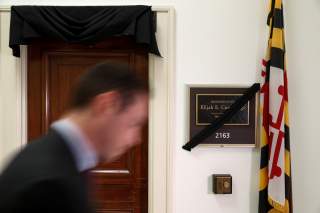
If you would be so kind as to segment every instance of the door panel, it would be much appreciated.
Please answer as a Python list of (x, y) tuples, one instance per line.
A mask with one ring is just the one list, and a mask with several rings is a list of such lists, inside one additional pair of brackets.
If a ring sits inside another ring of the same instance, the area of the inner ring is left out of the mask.
[[(115, 37), (95, 45), (84, 45), (76, 44), (70, 45), (63, 43), (48, 41), (40, 41), (28, 47), (28, 139), (31, 140), (40, 136), (46, 132), (52, 122), (58, 119), (67, 111), (69, 102), (70, 92), (78, 77), (90, 67), (100, 62), (110, 61), (111, 62), (119, 62), (126, 64), (148, 83), (148, 53), (144, 47), (136, 45), (134, 41), (129, 38), (119, 37)], [(95, 203), (97, 208), (97, 212), (119, 213), (130, 212), (138, 213), (147, 212), (148, 195), (147, 194), (148, 188), (147, 181), (148, 171), (148, 139), (147, 134), (148, 130), (146, 125), (143, 131), (143, 143), (131, 150), (114, 162), (100, 165), (92, 171), (91, 175), (93, 180), (93, 194)]]

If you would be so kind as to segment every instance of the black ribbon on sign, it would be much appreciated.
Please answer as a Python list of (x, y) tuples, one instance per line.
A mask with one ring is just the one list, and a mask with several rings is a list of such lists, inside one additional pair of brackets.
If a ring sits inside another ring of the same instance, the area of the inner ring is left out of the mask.
[(255, 83), (249, 88), (245, 91), (243, 95), (236, 100), (230, 107), (230, 108), (226, 110), (222, 116), (216, 119), (203, 129), (197, 134), (187, 143), (182, 147), (184, 149), (188, 151), (200, 144), (200, 143), (211, 135), (213, 134), (219, 129), (237, 113), (249, 100), (251, 100), (260, 89), (260, 85), (259, 83)]

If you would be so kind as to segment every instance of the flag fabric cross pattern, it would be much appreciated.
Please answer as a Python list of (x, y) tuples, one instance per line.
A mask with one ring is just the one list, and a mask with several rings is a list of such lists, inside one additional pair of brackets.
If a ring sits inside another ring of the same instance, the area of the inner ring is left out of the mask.
[(288, 101), (287, 74), (286, 66), (284, 28), (283, 5), (281, 0), (270, 0), (270, 9), (268, 17), (269, 35), (268, 45), (265, 59), (263, 60), (261, 96), (260, 103), (262, 119), (261, 140), (260, 182), (259, 191), (259, 213), (292, 213), (292, 199), (290, 145), (289, 136)]

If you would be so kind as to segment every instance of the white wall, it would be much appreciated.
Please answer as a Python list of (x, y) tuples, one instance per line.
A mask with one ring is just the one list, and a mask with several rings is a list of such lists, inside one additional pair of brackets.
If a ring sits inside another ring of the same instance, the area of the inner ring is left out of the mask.
[(286, 34), (287, 42), (287, 46), (289, 91), (291, 131), (291, 141), (293, 160), (293, 184), (294, 202), (297, 213), (304, 212), (316, 213), (320, 212), (320, 203), (319, 198), (320, 182), (318, 181), (320, 178), (320, 141), (319, 136), (320, 130), (320, 126), (319, 122), (320, 118), (319, 108), (320, 104), (319, 95), (319, 80), (320, 76), (318, 64), (319, 60), (320, 40), (320, 1), (314, 0), (288, 0), (285, 8), (287, 28)]
[[(127, 1), (116, 0), (112, 1), (102, 0), (50, 0), (18, 1), (0, 0), (0, 5), (25, 4), (42, 4), (53, 5), (64, 4), (71, 5), (80, 4), (84, 5), (131, 4), (170, 5), (175, 6), (176, 14), (176, 112), (175, 142), (173, 150), (174, 177), (173, 184), (173, 213), (205, 213), (209, 212), (228, 213), (257, 213), (259, 150), (247, 148), (196, 148), (190, 153), (180, 149), (186, 141), (187, 131), (185, 127), (187, 122), (186, 105), (186, 84), (221, 84), (228, 83), (245, 84), (257, 81), (260, 71), (260, 62), (266, 46), (266, 23), (267, 1), (245, 0), (240, 1), (232, 0), (153, 0), (145, 1), (141, 0)], [(317, 71), (317, 59), (320, 48), (320, 2), (315, 0), (292, 0), (285, 2), (287, 47), (288, 55), (289, 96), (291, 119), (291, 141), (293, 160), (293, 174), (294, 212), (320, 213), (320, 202), (318, 198), (320, 171), (317, 164), (320, 151), (320, 142), (317, 135), (320, 131), (318, 107), (320, 103), (317, 87), (320, 75)], [(214, 173), (229, 173), (233, 176), (234, 190), (232, 195), (217, 196), (211, 193), (210, 175)]]

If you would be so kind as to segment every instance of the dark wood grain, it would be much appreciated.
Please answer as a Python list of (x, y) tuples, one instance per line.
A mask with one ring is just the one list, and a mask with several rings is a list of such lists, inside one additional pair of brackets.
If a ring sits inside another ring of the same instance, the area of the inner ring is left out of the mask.
[[(56, 120), (65, 113), (68, 108), (70, 92), (78, 77), (90, 67), (97, 63), (104, 61), (112, 61), (124, 63), (135, 70), (137, 75), (143, 78), (148, 84), (148, 54), (145, 46), (137, 45), (131, 38), (115, 37), (94, 45), (87, 44), (67, 44), (62, 42), (50, 41), (39, 41), (33, 44), (28, 47), (28, 141), (32, 140), (46, 133), (51, 123)], [(109, 173), (91, 173), (93, 188), (92, 193), (97, 212), (114, 213), (146, 213), (148, 208), (148, 127), (146, 126), (143, 131), (143, 144), (134, 148), (114, 162), (100, 165), (95, 170), (109, 171)], [(117, 171), (122, 171), (122, 173), (111, 173), (112, 170)]]

